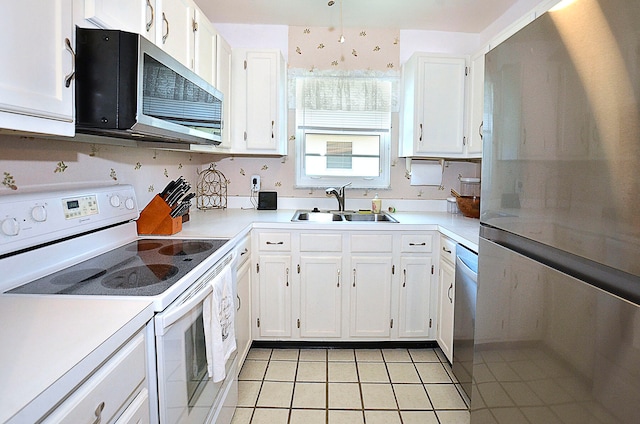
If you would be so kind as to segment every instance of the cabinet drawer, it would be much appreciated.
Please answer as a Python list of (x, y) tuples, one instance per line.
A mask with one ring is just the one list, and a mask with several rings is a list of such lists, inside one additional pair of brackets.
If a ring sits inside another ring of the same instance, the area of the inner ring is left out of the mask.
[(241, 241), (236, 244), (235, 251), (237, 256), (236, 260), (237, 268), (239, 268), (245, 261), (251, 257), (251, 240), (250, 236), (245, 236)]
[(351, 234), (351, 252), (392, 252), (393, 248), (393, 234)]
[(147, 389), (143, 388), (142, 390), (117, 420), (114, 424), (150, 424), (150, 417), (149, 394)]
[(401, 236), (401, 251), (410, 253), (413, 252), (431, 252), (433, 243), (433, 235), (429, 234), (407, 234)]
[(342, 234), (330, 234), (310, 233), (300, 234), (300, 251), (305, 252), (342, 252)]
[(144, 380), (146, 376), (145, 343), (144, 334), (140, 333), (120, 350), (106, 363), (99, 369), (49, 416), (45, 419), (43, 423), (67, 423), (72, 424), (94, 422), (100, 416), (102, 422), (110, 422), (116, 413), (122, 409)]
[(259, 233), (259, 249), (262, 251), (290, 251), (291, 247), (291, 238), (290, 233), (270, 233)]
[(453, 240), (443, 236), (440, 239), (440, 246), (441, 244), (440, 253), (440, 257), (453, 265), (455, 264), (456, 244)]

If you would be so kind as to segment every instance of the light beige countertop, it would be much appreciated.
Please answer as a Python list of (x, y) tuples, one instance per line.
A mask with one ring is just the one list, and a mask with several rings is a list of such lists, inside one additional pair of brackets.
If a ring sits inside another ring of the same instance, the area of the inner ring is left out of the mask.
[(396, 223), (346, 222), (311, 223), (305, 222), (290, 222), (296, 210), (288, 209), (269, 211), (260, 211), (252, 209), (192, 210), (189, 221), (183, 224), (183, 230), (173, 237), (196, 238), (200, 237), (211, 238), (232, 238), (244, 236), (253, 228), (274, 228), (291, 230), (320, 229), (381, 231), (397, 230), (404, 231), (420, 231), (429, 230), (438, 231), (476, 252), (478, 248), (479, 236), (479, 219), (466, 218), (459, 214), (450, 214), (446, 212), (398, 212), (390, 214), (400, 222)]
[(0, 321), (4, 323), (0, 328), (0, 423), (20, 423), (35, 422), (57, 404), (65, 395), (73, 390), (153, 317), (152, 302), (145, 300), (101, 299), (82, 296), (48, 296), (2, 295), (0, 299)]

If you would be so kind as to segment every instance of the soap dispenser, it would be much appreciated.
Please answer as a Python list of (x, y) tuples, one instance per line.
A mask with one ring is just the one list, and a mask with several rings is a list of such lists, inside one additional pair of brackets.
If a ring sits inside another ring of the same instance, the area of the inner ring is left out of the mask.
[(377, 192), (373, 200), (372, 201), (372, 208), (371, 208), (373, 213), (378, 214), (381, 212), (381, 199), (379, 198)]

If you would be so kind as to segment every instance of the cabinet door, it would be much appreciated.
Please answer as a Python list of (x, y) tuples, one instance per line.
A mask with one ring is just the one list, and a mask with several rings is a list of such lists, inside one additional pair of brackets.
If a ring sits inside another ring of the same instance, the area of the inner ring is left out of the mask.
[(260, 336), (265, 337), (291, 337), (291, 257), (287, 255), (261, 255), (257, 272), (259, 288), (259, 310), (257, 318), (257, 323)]
[(193, 46), (193, 36), (194, 12), (193, 3), (188, 0), (159, 0), (162, 5), (158, 19), (160, 32), (157, 36), (156, 43), (174, 58), (193, 70), (193, 59), (194, 55)]
[(216, 61), (216, 81), (215, 85), (217, 89), (223, 93), (223, 116), (222, 139), (221, 144), (217, 147), (220, 149), (227, 149), (231, 148), (231, 128), (230, 123), (232, 118), (231, 99), (231, 53), (231, 48), (227, 41), (222, 36), (218, 34), (216, 41), (217, 46), (216, 51), (217, 58)]
[(300, 321), (300, 333), (302, 338), (329, 337), (341, 337), (342, 282), (341, 278), (342, 260), (341, 256), (323, 256), (309, 255), (300, 257), (301, 272), (300, 277), (300, 294), (301, 298)]
[(391, 319), (390, 315), (391, 301), (392, 259), (389, 255), (376, 257), (354, 256), (351, 261), (350, 302), (350, 337), (390, 337)]
[(251, 332), (251, 308), (250, 291), (251, 275), (250, 270), (251, 264), (251, 260), (246, 260), (240, 267), (237, 272), (237, 288), (235, 328), (238, 350), (238, 364), (241, 368), (252, 341)]
[(69, 85), (65, 84), (73, 71), (72, 49), (73, 43), (72, 0), (41, 1), (33, 0), (23, 0), (11, 2), (3, 2), (3, 9), (0, 18), (0, 33), (4, 41), (0, 44), (0, 55), (3, 59), (0, 68), (0, 128), (71, 136), (75, 133), (73, 110), (73, 81), (69, 79)]
[(199, 9), (195, 9), (194, 44), (194, 65), (193, 70), (210, 84), (216, 87), (217, 35), (215, 29), (208, 19)]
[(466, 139), (466, 152), (468, 156), (481, 157), (482, 152), (484, 100), (484, 60), (485, 52), (484, 50), (472, 57), (470, 67), (470, 87), (468, 107), (468, 113), (469, 117), (468, 132)]
[(439, 298), (438, 325), (437, 340), (440, 347), (450, 363), (453, 361), (453, 330), (454, 316), (455, 270), (454, 266), (447, 261), (441, 259), (440, 263), (439, 282)]
[(416, 156), (427, 154), (463, 154), (464, 104), (465, 64), (465, 58), (437, 57), (420, 57), (418, 69), (418, 80), (416, 90), (418, 90), (416, 113), (417, 120), (414, 138)]
[(280, 51), (274, 50), (234, 50), (232, 83), (234, 92), (233, 121), (233, 152), (244, 153), (286, 154), (286, 107), (285, 98), (286, 84), (285, 65)]
[(399, 314), (398, 318), (399, 332), (399, 337), (416, 337), (425, 338), (430, 336), (432, 323), (430, 310), (432, 283), (432, 258), (423, 256), (417, 257), (405, 257), (401, 258), (401, 266), (400, 301)]
[(277, 124), (278, 119), (277, 107), (279, 94), (277, 81), (278, 71), (278, 57), (272, 52), (248, 52), (247, 57), (247, 114), (246, 145), (248, 150), (277, 150), (278, 130)]
[(152, 41), (155, 41), (155, 30), (156, 12), (155, 0), (84, 0), (85, 19), (90, 22), (101, 28), (110, 29), (116, 29), (141, 34)]

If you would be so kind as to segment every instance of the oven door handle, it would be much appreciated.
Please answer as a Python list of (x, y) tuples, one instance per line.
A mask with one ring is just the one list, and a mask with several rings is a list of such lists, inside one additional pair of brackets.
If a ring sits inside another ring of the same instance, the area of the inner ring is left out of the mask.
[(163, 312), (156, 315), (156, 331), (158, 335), (163, 335), (171, 325), (188, 314), (188, 312), (204, 301), (213, 291), (210, 279), (203, 282), (187, 297), (182, 300), (176, 305), (167, 309)]

